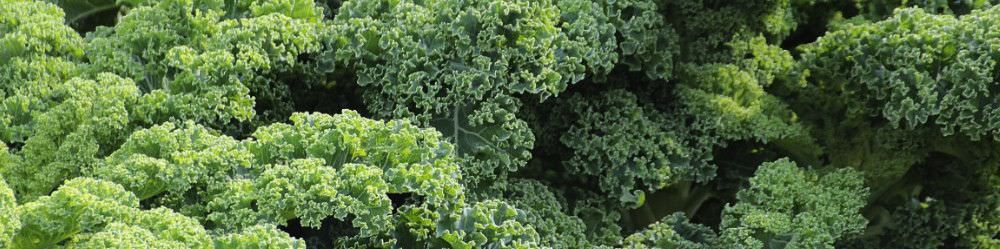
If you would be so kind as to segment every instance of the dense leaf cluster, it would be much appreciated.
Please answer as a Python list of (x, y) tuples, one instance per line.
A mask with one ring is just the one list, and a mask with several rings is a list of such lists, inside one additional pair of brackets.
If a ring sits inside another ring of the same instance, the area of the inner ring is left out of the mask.
[(1000, 64), (1000, 10), (995, 1), (647, 0), (0, 0), (0, 248), (875, 248), (1000, 248)]

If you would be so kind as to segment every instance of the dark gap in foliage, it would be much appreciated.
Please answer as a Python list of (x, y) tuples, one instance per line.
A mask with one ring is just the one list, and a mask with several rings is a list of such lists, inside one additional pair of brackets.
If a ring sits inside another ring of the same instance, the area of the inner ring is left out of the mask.
[[(263, 84), (248, 84), (251, 96), (255, 96), (254, 107), (258, 119), (265, 123), (269, 123), (286, 120), (292, 111), (286, 103), (292, 102), (289, 84), (282, 82), (285, 80), (277, 79), (270, 81), (265, 79)], [(294, 82), (299, 79), (289, 79)]]
[[(287, 81), (289, 86), (292, 103), (296, 112), (319, 112), (331, 114), (339, 113), (344, 109), (349, 109), (354, 110), (364, 117), (372, 117), (362, 98), (362, 89), (355, 84), (357, 80), (357, 76), (351, 73), (337, 72), (333, 73), (313, 72), (309, 72), (313, 76), (307, 80), (300, 79)], [(298, 59), (308, 65), (317, 63), (315, 55), (303, 55)], [(306, 68), (311, 68), (311, 66), (302, 66)]]
[(71, 27), (78, 32), (81, 36), (85, 36), (89, 32), (95, 31), (97, 27), (102, 26), (113, 27), (116, 23), (119, 11), (121, 10), (121, 6), (114, 6), (112, 7), (98, 7), (93, 9), (87, 10), (87, 12), (75, 17), (67, 16), (66, 22)]
[(704, 225), (711, 228), (715, 231), (719, 231), (721, 222), (722, 215), (721, 215), (724, 208), (727, 203), (716, 199), (711, 199), (703, 203), (700, 209), (690, 217), (690, 222), (692, 223)]
[(843, 1), (839, 6), (838, 10), (839, 9), (843, 17), (843, 18), (848, 19), (862, 14), (860, 8), (859, 10), (858, 6), (847, 1)]
[(9, 152), (13, 154), (17, 154), (25, 144), (25, 142), (23, 141), (3, 141), (6, 142), (6, 145), (9, 150)]
[[(144, 198), (139, 201), (139, 207), (142, 209), (154, 209), (160, 207), (165, 207), (173, 209), (178, 212), (181, 210), (175, 209), (178, 207), (170, 206), (165, 206), (161, 201), (165, 198), (170, 198), (171, 193), (164, 191), (163, 192)], [(183, 199), (188, 200), (201, 200), (198, 193), (202, 193), (206, 191), (200, 187), (196, 187), (191, 189), (183, 194)], [(256, 202), (251, 202), (251, 207), (256, 210)]]
[[(299, 54), (296, 59), (296, 65), (289, 68), (285, 68), (258, 79), (252, 79), (248, 86), (251, 95), (255, 97), (255, 102), (254, 109), (257, 114), (255, 126), (277, 122), (285, 122), (296, 108), (294, 104), (297, 96), (292, 92), (301, 88), (305, 85), (309, 86), (321, 80), (320, 75), (312, 72), (312, 69), (315, 65), (314, 55)], [(233, 54), (238, 54), (238, 51), (233, 51)]]
[(240, 121), (236, 119), (231, 119), (225, 127), (211, 127), (220, 131), (224, 135), (232, 137), (235, 139), (240, 140), (247, 138), (256, 130), (257, 126), (251, 121)]
[[(780, 47), (790, 52), (796, 59), (799, 55), (799, 52), (796, 48), (801, 45), (814, 42), (828, 31), (827, 28), (832, 12), (824, 15), (809, 15), (786, 39), (781, 42)], [(831, 6), (823, 5), (819, 6), (819, 8)]]
[(168, 193), (164, 192), (156, 195), (154, 195), (148, 198), (140, 200), (139, 205), (140, 203), (140, 208), (145, 209), (150, 209), (162, 206), (156, 201), (167, 194)]
[[(717, 176), (706, 184), (713, 191), (712, 197), (699, 204), (698, 209), (689, 213), (692, 222), (705, 225), (717, 230), (720, 222), (722, 210), (727, 204), (735, 202), (736, 192), (749, 186), (749, 178), (753, 177), (760, 164), (782, 158), (785, 154), (780, 152), (776, 147), (756, 141), (737, 141), (729, 143), (726, 147), (713, 149), (713, 163), (718, 164)], [(820, 165), (799, 165), (803, 167), (817, 167)]]
[(359, 230), (351, 225), (354, 219), (354, 215), (350, 215), (343, 221), (339, 220), (331, 216), (323, 220), (320, 228), (304, 227), (299, 219), (294, 219), (287, 222), (287, 225), (277, 227), (287, 233), (292, 237), (301, 238), (306, 241), (308, 248), (334, 248), (337, 244), (338, 239), (342, 239), (346, 237), (352, 237), (359, 234)]
[(855, 243), (868, 246), (879, 245), (883, 247), (902, 244), (908, 248), (914, 245), (931, 245), (941, 248), (961, 248), (965, 239), (958, 232), (970, 217), (969, 205), (985, 194), (976, 184), (979, 171), (979, 166), (975, 161), (938, 151), (929, 153), (922, 163), (912, 166), (901, 179), (894, 183), (880, 196), (873, 196), (873, 200), (865, 209), (863, 213), (870, 222), (867, 229), (870, 233), (845, 243)]
[(335, 85), (329, 88), (317, 86), (310, 86), (306, 84), (298, 83), (293, 83), (291, 87), (295, 110), (297, 112), (319, 112), (333, 114), (339, 113), (344, 109), (349, 109), (354, 110), (364, 117), (371, 117), (371, 114), (363, 103), (361, 89), (356, 86), (346, 82), (339, 82)]
[[(569, 149), (561, 143), (556, 143), (546, 144), (536, 143), (534, 148), (531, 151), (532, 157), (524, 168), (516, 172), (512, 173), (512, 177), (539, 180), (545, 182), (557, 182), (561, 184), (546, 184), (548, 187), (559, 188), (568, 183), (572, 186), (579, 186), (584, 184), (580, 178), (571, 179), (570, 174), (566, 173), (567, 171), (562, 163), (568, 157)], [(596, 185), (587, 187), (589, 189), (599, 189)], [(548, 134), (558, 137), (560, 134)]]
[(781, 158), (783, 154), (775, 152), (775, 149), (763, 143), (752, 141), (739, 141), (729, 143), (727, 147), (713, 149), (713, 156), (714, 158), (712, 162), (719, 166), (718, 172), (716, 178), (709, 183), (714, 185), (717, 190), (733, 194), (740, 189), (745, 188), (749, 184), (748, 180), (755, 172), (761, 163), (773, 161)]
[[(567, 98), (573, 94), (592, 95), (597, 95), (615, 89), (626, 89), (639, 96), (650, 97), (654, 97), (654, 100), (670, 100), (670, 98), (660, 99), (666, 96), (650, 96), (671, 91), (676, 84), (660, 79), (649, 79), (644, 71), (639, 70), (635, 71), (629, 69), (629, 66), (622, 64), (616, 64), (607, 75), (604, 75), (597, 79), (592, 76), (588, 76), (579, 82), (574, 84), (569, 85), (565, 91), (559, 94), (558, 98)], [(529, 96), (524, 100), (534, 100), (533, 96)], [(546, 101), (547, 104), (552, 98)]]
[(597, 182), (583, 177), (568, 173), (563, 164), (564, 157), (556, 156), (549, 154), (545, 155), (537, 152), (549, 149), (544, 149), (540, 150), (536, 148), (533, 152), (533, 157), (524, 168), (512, 174), (511, 177), (516, 178), (537, 180), (543, 183), (545, 186), (564, 191), (569, 191), (564, 193), (567, 200), (567, 209), (571, 206), (568, 204), (578, 200), (588, 199), (589, 197), (578, 195), (574, 195), (570, 189), (583, 190), (595, 193), (599, 193), (600, 189)]
[(638, 209), (630, 210), (631, 226), (642, 228), (676, 212), (684, 212), (692, 222), (715, 228), (719, 226), (721, 212), (726, 204), (734, 202), (736, 192), (748, 186), (749, 181), (760, 164), (781, 158), (782, 153), (777, 152), (775, 148), (759, 142), (751, 141), (735, 141), (724, 147), (713, 149), (714, 163), (718, 165), (717, 176), (711, 181), (701, 184), (690, 182), (683, 182), (662, 190), (648, 194), (646, 204)]
[(112, 137), (106, 140), (108, 141), (98, 145), (98, 150), (96, 154), (97, 158), (103, 158), (108, 156), (119, 149), (121, 145), (125, 142), (127, 138), (131, 133), (122, 136)]
[(238, 139), (247, 138), (258, 126), (279, 122), (287, 122), (292, 112), (317, 112), (331, 114), (341, 113), (345, 109), (351, 109), (366, 117), (372, 117), (363, 102), (361, 89), (352, 83), (356, 80), (356, 75), (340, 72), (332, 73), (317, 71), (316, 68), (323, 68), (315, 64), (320, 63), (315, 54), (300, 54), (296, 59), (297, 65), (257, 80), (257, 84), (248, 84), (251, 95), (256, 97), (254, 108), (257, 115), (252, 122), (241, 122), (234, 120), (230, 130), (223, 130), (226, 134)]
[(919, 167), (924, 173), (920, 182), (926, 183), (926, 192), (922, 192), (920, 198), (929, 197), (937, 199), (941, 199), (953, 202), (968, 202), (981, 196), (969, 196), (978, 192), (974, 184), (979, 172), (975, 169), (970, 169), (968, 164), (973, 162), (968, 162), (962, 161), (951, 155), (939, 152), (931, 152), (924, 164)]
[(955, 168), (961, 168), (954, 164), (961, 162), (953, 156), (939, 152), (931, 152), (923, 162), (913, 166), (897, 181), (889, 184), (886, 190), (879, 196), (872, 196), (872, 201), (863, 213), (870, 220), (875, 220), (877, 215), (876, 210), (880, 208), (892, 209), (910, 204), (915, 201), (919, 201), (929, 198), (952, 201), (964, 201), (962, 194), (969, 183), (968, 179), (943, 179), (957, 176), (961, 172), (954, 172)]
[(828, 32), (828, 28), (831, 21), (835, 20), (834, 16), (839, 13), (842, 18), (846, 19), (853, 18), (861, 13), (855, 3), (848, 1), (831, 1), (829, 2), (823, 2), (798, 10), (799, 14), (806, 16), (798, 21), (798, 25), (792, 33), (781, 42), (780, 47), (790, 52), (793, 56), (798, 57), (800, 52), (796, 49), (798, 46), (814, 42)]
[(948, 1), (948, 5), (950, 9), (954, 15), (959, 16), (963, 15), (970, 14), (972, 10), (971, 5), (969, 5), (967, 1), (959, 1), (955, 0), (957, 1)]
[(336, 15), (340, 7), (343, 3), (343, 0), (324, 0), (322, 1), (317, 1), (318, 5), (324, 7), (324, 18), (327, 19), (333, 19)]
[[(670, 187), (646, 194), (646, 201), (643, 206), (629, 210), (623, 215), (625, 234), (637, 232), (660, 220), (677, 212), (685, 213), (686, 216), (695, 217), (691, 215), (702, 213), (704, 203), (705, 204), (714, 200), (713, 194), (714, 186), (695, 183), (690, 181), (684, 181), (670, 186)], [(637, 189), (642, 189), (645, 187), (641, 187)], [(691, 213), (687, 212), (695, 211)]]
[(398, 214), (398, 209), (405, 205), (413, 205), (425, 202), (425, 196), (418, 195), (411, 193), (389, 193), (388, 196), (391, 202), (393, 209), (393, 214)]

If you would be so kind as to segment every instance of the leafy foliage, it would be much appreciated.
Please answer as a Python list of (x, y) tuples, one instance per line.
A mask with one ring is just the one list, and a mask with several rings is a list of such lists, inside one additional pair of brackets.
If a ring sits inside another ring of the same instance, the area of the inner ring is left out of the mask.
[(683, 213), (674, 213), (651, 225), (646, 229), (631, 235), (625, 239), (625, 248), (685, 248), (689, 249), (708, 248), (713, 248), (718, 247), (718, 238), (714, 231), (707, 227), (696, 224), (692, 224), (688, 223)]
[(12, 243), (11, 242), (16, 230), (21, 226), (16, 207), (17, 203), (13, 191), (7, 186), (6, 182), (0, 179), (0, 224), (4, 224), (0, 228), (0, 246), (5, 248)]
[(992, 75), (995, 69), (989, 48), (994, 41), (988, 34), (998, 14), (997, 10), (979, 11), (959, 19), (948, 16), (931, 15), (919, 10), (902, 10), (891, 18), (876, 24), (862, 24), (825, 36), (815, 44), (805, 48), (806, 65), (816, 80), (817, 87), (824, 89), (844, 89), (846, 96), (859, 104), (847, 106), (847, 112), (883, 116), (895, 126), (912, 129), (925, 124), (938, 125), (943, 135), (962, 134), (975, 140), (985, 136), (997, 137), (992, 104), (994, 98), (989, 86), (995, 84)]
[(249, 121), (255, 114), (255, 101), (268, 104), (272, 108), (263, 114), (269, 119), (272, 111), (287, 116), (292, 108), (285, 103), (288, 93), (272, 85), (280, 80), (275, 75), (296, 65), (298, 55), (318, 50), (318, 24), (322, 11), (311, 2), (264, 1), (260, 2), (181, 1), (151, 1), (132, 9), (113, 27), (100, 27), (90, 35), (88, 46), (88, 71), (111, 72), (134, 79), (143, 92), (142, 105), (135, 114), (140, 121), (147, 125), (157, 124), (165, 121), (194, 120), (222, 129), (232, 121)]
[(839, 170), (822, 175), (797, 168), (795, 164), (784, 158), (778, 161), (762, 164), (750, 181), (750, 187), (737, 193), (737, 204), (726, 207), (723, 213), (720, 238), (724, 244), (739, 245), (748, 248), (833, 248), (833, 243), (839, 238), (860, 233), (867, 222), (858, 211), (863, 207), (867, 194), (860, 176), (857, 172), (850, 169)]
[(762, 164), (749, 181), (750, 186), (736, 194), (737, 203), (725, 207), (718, 237), (709, 227), (687, 222), (683, 213), (674, 213), (625, 239), (626, 248), (833, 248), (833, 244), (841, 237), (855, 235), (862, 231), (867, 221), (858, 212), (864, 205), (867, 193), (859, 173), (850, 169), (841, 169), (821, 175), (814, 171), (797, 168), (794, 162), (784, 158)]
[(1000, 244), (1000, 135), (996, 98), (998, 8), (995, 1), (662, 0), (329, 0), (0, 0), (0, 248), (899, 248), (997, 248)]
[[(360, 243), (378, 247), (391, 245), (401, 247), (452, 245), (478, 246), (495, 243), (531, 244), (538, 240), (534, 230), (519, 223), (519, 212), (503, 202), (466, 203), (461, 178), (451, 145), (443, 141), (439, 132), (419, 128), (406, 121), (383, 122), (362, 118), (356, 112), (346, 111), (338, 115), (296, 113), (291, 117), (292, 124), (274, 124), (259, 128), (250, 139), (238, 141), (192, 123), (179, 127), (170, 123), (135, 132), (119, 149), (90, 173), (94, 176), (121, 184), (147, 202), (172, 209), (193, 217), (203, 217), (207, 228), (222, 231), (240, 231), (261, 224), (289, 225), (287, 221), (296, 220), (304, 226), (319, 229), (332, 218), (350, 224), (351, 230), (332, 238), (335, 244)], [(393, 195), (411, 195), (402, 203), (393, 204)], [(408, 234), (402, 238), (392, 238), (392, 234)]]

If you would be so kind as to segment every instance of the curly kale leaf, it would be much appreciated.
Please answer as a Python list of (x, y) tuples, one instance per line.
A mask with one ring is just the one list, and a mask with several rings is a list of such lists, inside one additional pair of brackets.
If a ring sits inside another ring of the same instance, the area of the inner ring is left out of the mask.
[(262, 225), (246, 228), (237, 233), (231, 233), (216, 237), (213, 242), (214, 248), (241, 249), (268, 248), (306, 248), (306, 243), (301, 239), (295, 238), (290, 236), (286, 233), (276, 228)]
[(857, 9), (858, 13), (867, 19), (872, 20), (881, 20), (892, 16), (896, 9), (909, 8), (918, 8), (928, 13), (954, 15), (963, 15), (968, 14), (974, 10), (987, 9), (995, 5), (1000, 2), (995, 0), (968, 0), (946, 1), (923, 0), (913, 1), (880, 0), (868, 1), (854, 0), (853, 3)]
[(688, 223), (683, 213), (676, 213), (625, 239), (625, 247), (630, 248), (831, 248), (838, 239), (858, 235), (863, 231), (867, 222), (860, 213), (866, 202), (868, 191), (863, 185), (863, 177), (852, 169), (840, 169), (825, 173), (798, 168), (795, 163), (785, 158), (762, 164), (750, 180), (750, 186), (736, 194), (736, 203), (726, 205), (722, 213), (719, 236), (709, 228), (700, 225)]
[(675, 27), (680, 38), (678, 42), (680, 51), (677, 61), (693, 63), (730, 63), (734, 58), (729, 56), (727, 45), (734, 37), (762, 35), (771, 41), (780, 41), (789, 35), (797, 26), (794, 10), (795, 4), (801, 1), (778, 0), (752, 1), (693, 0), (695, 1), (666, 1), (663, 8), (670, 24)]
[(554, 189), (539, 181), (530, 179), (513, 178), (502, 182), (494, 182), (492, 186), (479, 193), (475, 193), (471, 195), (474, 200), (502, 199), (524, 213), (523, 221), (534, 227), (540, 239), (540, 244), (553, 248), (591, 248), (597, 246), (592, 240), (587, 238), (587, 226), (580, 218), (570, 214), (570, 205), (566, 205), (566, 199)]
[(184, 206), (190, 202), (183, 200), (188, 196), (195, 195), (209, 187), (203, 184), (222, 181), (228, 177), (227, 172), (250, 169), (253, 157), (234, 139), (220, 135), (213, 131), (190, 122), (179, 126), (172, 123), (167, 123), (136, 131), (123, 143), (119, 149), (85, 173), (91, 176), (120, 184), (139, 198), (144, 200), (152, 198), (156, 204), (187, 212)]
[[(529, 93), (546, 97), (560, 93), (570, 84), (580, 80), (586, 68), (580, 55), (589, 54), (578, 50), (589, 51), (589, 47), (570, 40), (560, 29), (564, 23), (556, 4), (551, 1), (478, 1), (352, 1), (342, 5), (335, 20), (345, 44), (338, 48), (337, 55), (343, 54), (345, 62), (356, 66), (359, 73), (358, 85), (375, 87), (378, 91), (370, 91), (373, 109), (386, 115), (413, 107), (416, 114), (443, 112), (455, 103), (469, 103), (500, 94)], [(593, 62), (606, 61), (594, 57)], [(378, 104), (373, 100), (385, 100)]]
[(205, 230), (194, 220), (181, 216), (166, 209), (139, 211), (139, 199), (114, 183), (86, 178), (78, 178), (68, 181), (49, 196), (42, 197), (37, 200), (20, 206), (18, 211), (21, 215), (22, 227), (14, 238), (14, 248), (45, 248), (65, 242), (68, 238), (70, 244), (92, 237), (87, 233), (98, 232), (117, 221), (129, 225), (142, 227), (149, 230), (159, 240), (173, 241), (192, 248), (207, 248), (209, 238)]
[(945, 135), (959, 134), (977, 140), (984, 136), (1000, 137), (995, 89), (996, 57), (990, 47), (998, 41), (989, 34), (1000, 19), (1000, 8), (990, 8), (957, 18), (952, 16), (928, 14), (918, 9), (902, 9), (889, 19), (875, 23), (856, 24), (832, 33), (803, 48), (802, 64), (811, 74), (812, 87), (818, 92), (828, 95), (832, 92), (841, 94), (831, 96), (843, 96), (838, 105), (850, 115), (884, 118), (896, 127), (903, 127), (910, 130), (920, 127), (933, 125)]
[(9, 177), (13, 177), (10, 183), (21, 199), (27, 201), (48, 193), (64, 180), (79, 175), (81, 168), (94, 164), (101, 156), (108, 154), (132, 127), (128, 109), (136, 104), (140, 96), (139, 91), (131, 81), (111, 74), (99, 74), (95, 80), (76, 78), (68, 81), (53, 91), (57, 104), (53, 105), (43, 112), (33, 115), (32, 126), (34, 134), (27, 139), (17, 154), (21, 159), (19, 164), (3, 165), (0, 172)]
[(187, 120), (233, 131), (233, 120), (246, 121), (253, 115), (254, 99), (244, 81), (261, 82), (267, 70), (295, 64), (298, 55), (317, 49), (318, 9), (302, 2), (288, 7), (284, 2), (257, 2), (231, 10), (258, 15), (226, 20), (223, 2), (199, 2), (197, 12), (194, 1), (164, 1), (138, 7), (128, 12), (117, 26), (102, 28), (89, 36), (86, 43), (67, 26), (62, 24), (63, 13), (52, 4), (9, 1), (1, 11), (4, 30), (0, 85), (0, 139), (11, 145), (20, 165), (2, 165), (4, 174), (19, 176), (9, 183), (23, 202), (46, 194), (64, 180), (78, 175), (81, 168), (87, 168), (98, 159), (114, 151), (127, 134), (135, 129), (173, 120)]
[[(714, 178), (716, 166), (712, 163), (714, 151), (735, 141), (749, 141), (771, 144), (796, 157), (811, 161), (817, 160), (819, 151), (793, 113), (784, 102), (763, 90), (779, 76), (792, 69), (792, 60), (789, 54), (766, 44), (760, 37), (732, 44), (735, 55), (745, 54), (749, 57), (735, 64), (709, 64), (701, 65), (685, 64), (680, 70), (679, 85), (663, 93), (673, 98), (666, 98), (655, 91), (643, 92), (638, 95), (626, 90), (609, 90), (594, 94), (580, 94), (556, 101), (547, 117), (538, 117), (539, 132), (560, 134), (558, 139), (569, 151), (562, 156), (567, 171), (572, 174), (596, 180), (600, 189), (627, 205), (640, 206), (645, 191), (657, 191), (680, 181), (704, 182)], [(544, 134), (545, 144), (552, 143), (551, 134)]]
[(572, 154), (564, 163), (570, 173), (598, 179), (601, 190), (610, 193), (622, 203), (637, 206), (642, 204), (643, 190), (652, 191), (658, 190), (678, 181), (685, 171), (698, 167), (699, 163), (692, 151), (685, 146), (688, 140), (687, 134), (672, 129), (670, 120), (663, 114), (648, 106), (642, 106), (633, 94), (623, 90), (606, 92), (597, 98), (588, 98), (578, 95), (567, 99), (566, 111), (560, 112), (567, 116), (557, 120), (567, 121), (569, 127), (561, 137), (560, 141), (571, 150)]
[[(668, 23), (667, 19), (662, 13), (668, 12), (663, 10), (657, 1), (643, 0), (622, 0), (618, 1), (606, 1), (604, 5), (608, 20), (614, 25), (619, 41), (618, 47), (621, 59), (620, 63), (626, 65), (630, 71), (643, 71), (649, 80), (661, 79), (667, 80), (672, 78), (676, 59), (680, 51), (678, 47), (679, 37), (673, 26)], [(594, 75), (600, 78), (600, 73)]]
[(860, 212), (867, 202), (868, 190), (864, 187), (862, 175), (851, 169), (839, 169), (825, 174), (798, 168), (795, 163), (786, 159), (762, 164), (751, 179), (749, 187), (736, 193), (737, 203), (725, 207), (720, 227), (721, 243), (732, 247), (751, 248), (833, 248), (833, 244), (840, 238), (858, 234), (864, 229), (867, 222)]
[[(19, 216), (17, 212), (17, 202), (15, 198), (13, 190), (10, 189), (4, 180), (2, 176), (0, 176), (0, 248), (6, 248), (12, 243), (12, 239), (17, 230), (19, 230), (21, 226)], [(0, 147), (0, 155), (6, 154), (5, 147)], [(4, 146), (1, 143), (0, 146)], [(0, 163), (4, 163), (1, 160)]]
[(78, 64), (83, 54), (84, 40), (70, 28), (62, 23), (64, 14), (57, 6), (35, 1), (6, 0), (0, 3), (0, 42), (0, 106), (0, 139), (12, 145), (23, 143), (33, 134), (33, 116), (45, 111), (59, 102), (49, 100), (55, 97), (53, 89), (59, 89), (63, 82), (78, 74)]
[(393, 192), (412, 192), (423, 196), (428, 202), (441, 204), (462, 201), (462, 187), (460, 183), (461, 176), (454, 153), (454, 147), (441, 137), (441, 133), (431, 129), (423, 128), (405, 120), (380, 121), (364, 118), (355, 112), (345, 110), (342, 114), (331, 116), (323, 114), (297, 114), (292, 116), (292, 125), (279, 124), (263, 127), (253, 134), (254, 139), (247, 142), (259, 165), (286, 162), (293, 159), (308, 158), (316, 158), (321, 159), (334, 166), (350, 163), (362, 164), (377, 168), (384, 172), (382, 177), (384, 181), (391, 182), (389, 189)]
[(562, 92), (570, 85), (581, 81), (587, 73), (604, 74), (610, 71), (618, 56), (614, 26), (607, 22), (605, 6), (592, 2), (572, 0), (548, 1), (350, 1), (341, 6), (334, 20), (331, 58), (325, 58), (357, 72), (357, 82), (365, 91), (365, 103), (379, 117), (412, 118), (439, 128), (453, 139), (463, 157), (472, 159), (466, 174), (468, 181), (474, 185), (481, 179), (500, 178), (522, 167), (530, 157), (528, 151), (533, 145), (533, 136), (522, 120), (515, 117), (514, 112), (521, 103), (512, 96), (524, 94), (544, 99)]
[[(15, 233), (11, 244), (13, 248), (49, 248), (55, 246), (70, 248), (113, 248), (132, 247), (138, 243), (157, 248), (212, 248), (212, 236), (194, 219), (180, 215), (167, 208), (139, 209), (139, 199), (119, 185), (106, 181), (89, 178), (77, 178), (67, 181), (49, 196), (45, 196), (17, 207), (21, 227), (14, 229)], [(255, 245), (267, 247), (279, 245), (284, 241), (295, 241), (282, 232), (272, 231), (268, 241), (240, 240), (230, 241), (229, 245), (235, 248), (243, 248)], [(222, 239), (246, 236), (242, 234), (222, 235)], [(263, 233), (260, 228), (246, 232), (258, 234)]]
[(739, 37), (727, 45), (731, 48), (731, 58), (739, 58), (732, 63), (684, 64), (680, 70), (680, 83), (675, 91), (678, 104), (685, 115), (693, 117), (695, 129), (706, 130), (728, 140), (743, 140), (752, 139), (767, 143), (773, 141), (792, 138), (804, 135), (804, 130), (796, 121), (797, 117), (785, 103), (765, 90), (769, 86), (777, 79), (789, 74), (793, 68), (794, 61), (788, 52), (767, 43), (763, 37)]
[(707, 227), (702, 225), (689, 223), (683, 213), (675, 213), (664, 217), (659, 221), (651, 225), (645, 229), (629, 236), (624, 241), (624, 248), (636, 249), (651, 248), (705, 249), (714, 248), (719, 248), (718, 242), (718, 238), (714, 231)]
[[(25, 57), (42, 56), (59, 57), (67, 59), (83, 56), (83, 39), (70, 28), (62, 23), (66, 14), (56, 5), (37, 1), (5, 0), (0, 11), (3, 17), (0, 21), (0, 30), (4, 34), (0, 39), (3, 45), (0, 49), (0, 65), (8, 66), (12, 63), (18, 61), (17, 57)], [(4, 89), (15, 85), (6, 85)]]
[(351, 110), (338, 115), (300, 113), (293, 115), (291, 124), (274, 124), (259, 128), (248, 140), (238, 141), (192, 123), (179, 126), (169, 123), (134, 133), (122, 147), (88, 173), (95, 177), (117, 182), (141, 197), (144, 202), (172, 208), (184, 214), (198, 219), (212, 230), (238, 232), (262, 224), (286, 227), (292, 219), (305, 227), (318, 229), (332, 223), (349, 224), (354, 230), (321, 239), (342, 245), (411, 247), (422, 245), (480, 246), (494, 243), (529, 246), (538, 242), (538, 234), (524, 219), (522, 212), (503, 202), (467, 202), (454, 149), (437, 131), (418, 127), (406, 120), (382, 121), (366, 119)]
[[(274, 125), (258, 130), (248, 145), (260, 164), (267, 162), (291, 162), (303, 171), (278, 172), (296, 169), (277, 166), (265, 170), (250, 188), (241, 188), (251, 197), (258, 196), (257, 209), (267, 216), (273, 217), (277, 214), (298, 216), (307, 226), (317, 226), (323, 217), (343, 218), (350, 214), (352, 224), (361, 231), (356, 238), (342, 238), (338, 243), (369, 241), (370, 245), (387, 245), (410, 248), (438, 247), (444, 245), (459, 247), (509, 243), (529, 245), (538, 239), (533, 229), (510, 212), (520, 212), (503, 203), (466, 203), (455, 151), (436, 131), (418, 128), (410, 122), (398, 120), (387, 122), (365, 119), (350, 111), (333, 117), (319, 114), (301, 114), (293, 116), (293, 125)], [(390, 201), (389, 195), (413, 195), (398, 207)], [(224, 197), (215, 199), (223, 202), (237, 198)], [(317, 208), (319, 205), (332, 205), (336, 208)], [(488, 214), (493, 218), (485, 221), (481, 216)], [(228, 217), (239, 217), (240, 211)], [(298, 183), (287, 185), (288, 180)]]
[(152, 2), (130, 9), (114, 27), (101, 27), (89, 35), (87, 47), (88, 71), (111, 72), (134, 79), (145, 95), (137, 115), (147, 126), (167, 121), (191, 120), (222, 129), (234, 121), (248, 121), (255, 115), (254, 102), (267, 103), (275, 113), (264, 113), (278, 116), (289, 115), (292, 109), (287, 91), (283, 92), (275, 73), (292, 67), (298, 63), (298, 55), (318, 51), (321, 9), (309, 1), (253, 1), (242, 2), (170, 0)]
[(512, 206), (501, 201), (495, 200), (488, 200), (472, 203), (468, 206), (454, 211), (440, 211), (436, 212), (420, 208), (413, 209), (406, 207), (400, 210), (401, 214), (401, 222), (397, 230), (397, 235), (400, 241), (392, 248), (460, 248), (464, 249), (477, 248), (541, 248), (538, 236), (533, 227), (523, 222), (525, 214)]
[(487, 184), (492, 180), (502, 179), (511, 172), (517, 171), (520, 167), (526, 164), (531, 155), (529, 151), (534, 145), (534, 136), (525, 122), (514, 116), (520, 103), (517, 99), (506, 97), (499, 97), (493, 102), (488, 102), (475, 106), (466, 107), (462, 106), (456, 107), (449, 113), (431, 120), (429, 124), (448, 136), (455, 145), (457, 152), (466, 159), (462, 169), (466, 185), (473, 187), (483, 184)]

